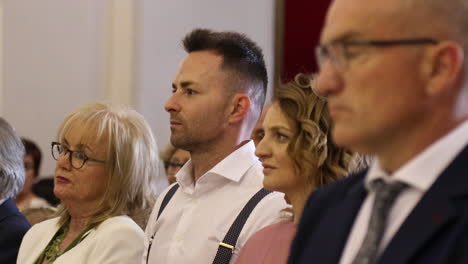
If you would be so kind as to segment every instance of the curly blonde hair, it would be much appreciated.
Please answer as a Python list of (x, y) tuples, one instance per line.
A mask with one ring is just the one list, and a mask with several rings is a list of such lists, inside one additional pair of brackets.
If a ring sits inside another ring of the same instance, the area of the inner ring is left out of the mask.
[(288, 154), (293, 160), (301, 175), (305, 176), (313, 189), (314, 190), (323, 185), (331, 183), (347, 175), (351, 167), (353, 156), (353, 152), (337, 146), (330, 140), (331, 124), (326, 100), (313, 93), (313, 88), (312, 75), (300, 74), (296, 75), (294, 81), (281, 85), (274, 91), (273, 102), (278, 104), (280, 108), (296, 127), (296, 134), (292, 137), (288, 147)]

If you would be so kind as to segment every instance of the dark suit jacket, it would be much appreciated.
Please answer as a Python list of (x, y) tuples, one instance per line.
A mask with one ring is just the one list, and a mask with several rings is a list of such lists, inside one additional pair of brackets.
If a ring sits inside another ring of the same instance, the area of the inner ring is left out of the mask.
[(11, 199), (7, 199), (0, 207), (0, 264), (12, 264), (16, 263), (17, 254), (23, 237), (30, 227), (29, 223), (26, 219), (19, 211)]
[[(438, 178), (409, 215), (381, 255), (377, 262), (384, 264), (401, 264), (405, 263), (418, 264), (443, 263), (451, 264), (468, 263), (468, 147), (465, 148)], [(332, 185), (327, 186), (311, 195), (305, 207), (298, 231), (293, 243), (288, 264), (314, 263), (325, 264), (339, 263), (345, 245), (358, 212), (367, 194), (364, 184), (366, 171)]]

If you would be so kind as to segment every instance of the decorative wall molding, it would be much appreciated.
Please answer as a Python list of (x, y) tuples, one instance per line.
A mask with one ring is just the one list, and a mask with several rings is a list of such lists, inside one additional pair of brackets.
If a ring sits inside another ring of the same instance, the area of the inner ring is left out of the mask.
[(106, 32), (106, 57), (105, 61), (106, 81), (106, 96), (110, 102), (118, 104), (124, 104), (134, 107), (135, 105), (135, 43), (135, 21), (134, 17), (135, 7), (135, 1), (129, 0), (108, 0), (107, 17), (106, 21), (107, 25)]

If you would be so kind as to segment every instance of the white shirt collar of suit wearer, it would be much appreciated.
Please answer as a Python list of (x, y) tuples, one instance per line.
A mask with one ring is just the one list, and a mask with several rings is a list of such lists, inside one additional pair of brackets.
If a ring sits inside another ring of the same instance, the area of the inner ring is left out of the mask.
[(0, 205), (2, 205), (6, 200), (7, 199), (0, 199)]
[[(388, 216), (387, 225), (381, 242), (379, 246), (379, 252), (383, 251), (408, 216), (424, 195), (447, 167), (464, 148), (468, 143), (468, 121), (466, 121), (434, 143), (391, 175), (384, 171), (377, 159), (373, 162), (365, 179), (365, 184), (368, 189), (369, 183), (378, 178), (383, 178), (385, 181), (390, 182), (398, 180), (409, 185), (397, 198)], [(367, 231), (373, 203), (375, 198), (375, 193), (370, 192), (366, 197), (358, 213), (345, 246), (339, 264), (348, 264), (352, 262), (360, 247)]]
[(377, 158), (372, 165), (366, 177), (366, 187), (368, 187), (369, 183), (378, 178), (383, 178), (386, 182), (396, 181), (400, 181), (408, 184), (411, 188), (415, 188), (423, 192), (426, 192), (457, 155), (465, 148), (468, 143), (468, 122), (467, 120), (445, 136), (441, 138), (427, 148), (421, 153), (408, 162), (390, 176), (388, 173), (383, 170)]
[(190, 194), (209, 191), (210, 189), (214, 188), (227, 181), (239, 182), (244, 174), (258, 159), (254, 154), (255, 152), (255, 147), (254, 142), (250, 140), (230, 154), (199, 178), (195, 185), (192, 175), (192, 163), (190, 159), (179, 171), (176, 175), (177, 182), (185, 193)]

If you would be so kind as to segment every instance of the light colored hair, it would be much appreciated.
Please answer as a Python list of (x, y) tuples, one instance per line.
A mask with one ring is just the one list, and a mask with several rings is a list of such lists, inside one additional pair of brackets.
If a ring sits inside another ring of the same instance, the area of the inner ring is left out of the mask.
[(0, 199), (5, 199), (14, 198), (22, 188), (25, 180), (24, 157), (25, 150), (20, 138), (16, 134), (12, 126), (10, 126), (6, 120), (0, 117)]
[[(91, 218), (91, 223), (98, 223), (110, 217), (120, 215), (137, 215), (153, 205), (156, 194), (156, 183), (159, 162), (157, 146), (150, 127), (142, 115), (127, 107), (110, 105), (105, 103), (93, 103), (79, 108), (67, 116), (59, 128), (57, 137), (59, 142), (63, 142), (65, 136), (78, 124), (84, 131), (88, 131), (87, 135), (82, 135), (81, 141), (84, 143), (89, 142), (105, 142), (107, 149), (107, 156), (106, 165), (108, 173), (106, 188), (98, 212)], [(69, 217), (67, 210), (64, 206), (60, 206), (61, 222), (65, 222)]]
[(313, 92), (312, 87), (311, 76), (303, 74), (298, 74), (295, 78), (295, 80), (279, 86), (274, 91), (273, 103), (277, 103), (282, 111), (294, 124), (297, 132), (292, 138), (288, 146), (289, 155), (293, 160), (301, 175), (307, 178), (313, 190), (323, 185), (331, 183), (347, 175), (350, 171), (353, 158), (353, 152), (341, 147), (336, 146), (331, 140), (331, 122), (327, 108), (327, 104), (326, 100), (318, 96)]

